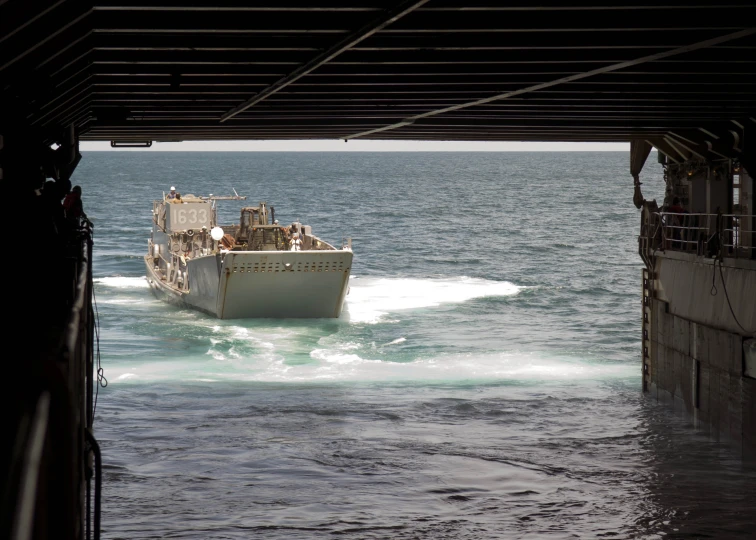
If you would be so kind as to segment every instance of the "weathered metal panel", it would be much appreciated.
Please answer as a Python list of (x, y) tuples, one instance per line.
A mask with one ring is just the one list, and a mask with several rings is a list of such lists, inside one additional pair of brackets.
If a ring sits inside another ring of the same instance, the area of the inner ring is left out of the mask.
[(691, 346), (693, 358), (707, 364), (711, 364), (709, 356), (709, 347), (707, 339), (710, 337), (709, 334), (711, 329), (705, 325), (694, 323), (695, 327), (695, 331), (692, 334), (694, 342)]
[(677, 374), (677, 382), (681, 392), (679, 395), (683, 402), (687, 412), (692, 415), (694, 412), (694, 398), (695, 394), (694, 390), (695, 378), (695, 361), (690, 357), (678, 352), (677, 355), (679, 359), (679, 370)]
[(756, 448), (756, 379), (743, 378), (742, 383), (742, 422), (743, 444), (744, 446), (752, 449)]
[(682, 390), (683, 386), (687, 386), (686, 380), (688, 379), (688, 374), (685, 368), (684, 357), (679, 351), (674, 350), (672, 351), (673, 365), (673, 393), (675, 397), (682, 398), (683, 394)]
[[(734, 312), (741, 326), (751, 329), (756, 327), (756, 305), (753, 300), (756, 296), (756, 261), (730, 259), (726, 259), (720, 275), (719, 265), (715, 268), (711, 259), (700, 259), (691, 254), (669, 252), (657, 256), (657, 264), (659, 268), (658, 277), (661, 287), (669, 301), (670, 311), (680, 317), (737, 334), (743, 332), (733, 316)], [(711, 287), (713, 276), (715, 288)], [(715, 294), (704, 293), (712, 290)]]
[(731, 374), (737, 374), (738, 376), (742, 374), (742, 350), (741, 346), (742, 338), (735, 334), (711, 328), (708, 328), (706, 335), (706, 342), (708, 349), (708, 356), (711, 363), (721, 369)]
[(657, 350), (655, 377), (652, 379), (659, 388), (664, 390), (668, 390), (667, 372), (668, 368), (667, 355), (667, 349), (663, 344), (659, 343), (657, 346)]
[(659, 322), (658, 311), (658, 306), (662, 303), (652, 299), (652, 307), (650, 311), (651, 313), (652, 319), (650, 322), (650, 339), (653, 341), (659, 341), (659, 331), (658, 326)]
[(719, 386), (720, 386), (720, 379), (722, 375), (726, 375), (721, 370), (711, 367), (710, 366), (709, 375), (709, 419), (713, 429), (718, 430), (720, 426), (720, 415), (719, 417), (720, 404), (722, 403)]
[(699, 370), (698, 397), (698, 418), (703, 422), (709, 423), (711, 409), (710, 396), (710, 378), (711, 368), (703, 362), (700, 362)]
[(742, 438), (742, 420), (743, 412), (742, 408), (743, 404), (742, 399), (742, 385), (743, 377), (739, 374), (728, 374), (728, 404), (727, 408), (728, 420), (728, 434), (735, 442), (739, 444)]
[(743, 340), (744, 368), (744, 372), (745, 376), (756, 379), (756, 339)]
[(695, 330), (695, 341), (692, 347), (696, 359), (733, 374), (742, 374), (742, 357), (741, 346), (742, 338), (738, 335), (701, 324), (697, 324)]
[(690, 322), (679, 317), (672, 317), (672, 345), (675, 350), (687, 356), (690, 356)]
[(717, 414), (719, 421), (719, 432), (725, 434), (729, 433), (730, 427), (730, 414), (729, 410), (730, 406), (730, 377), (728, 373), (724, 371), (719, 371), (719, 400)]

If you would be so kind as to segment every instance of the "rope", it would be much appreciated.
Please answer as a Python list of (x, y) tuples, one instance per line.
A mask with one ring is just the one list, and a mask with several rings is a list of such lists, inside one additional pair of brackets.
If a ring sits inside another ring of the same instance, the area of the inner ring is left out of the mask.
[(739, 321), (732, 307), (727, 291), (726, 286), (723, 275), (722, 266), (722, 259), (717, 259), (714, 264), (715, 266), (715, 273), (716, 271), (716, 265), (718, 261), (719, 263), (720, 277), (722, 281), (723, 286), (723, 290), (731, 313), (734, 319), (738, 326), (742, 329), (745, 334), (756, 334), (756, 330), (750, 331), (745, 329)]
[[(99, 313), (97, 305), (94, 282), (92, 284), (92, 291), (93, 305), (95, 317), (95, 322), (94, 329), (95, 333), (96, 367), (97, 378), (94, 397), (92, 415), (92, 423), (93, 423), (96, 411), (97, 401), (100, 387), (104, 388), (108, 386), (108, 382), (104, 375), (104, 370), (101, 363), (100, 342), (100, 326)], [(90, 229), (90, 238), (93, 243), (93, 229)]]
[(750, 331), (745, 329), (738, 319), (731, 304), (727, 290), (722, 268), (723, 264), (723, 251), (724, 243), (723, 232), (720, 227), (721, 219), (719, 215), (717, 223), (717, 232), (711, 237), (713, 238), (716, 236), (718, 240), (718, 253), (714, 260), (714, 264), (712, 280), (712, 288), (710, 292), (711, 296), (716, 296), (717, 290), (715, 283), (717, 264), (719, 262), (719, 271), (725, 296), (731, 315), (740, 329), (746, 334), (756, 334), (756, 330)]

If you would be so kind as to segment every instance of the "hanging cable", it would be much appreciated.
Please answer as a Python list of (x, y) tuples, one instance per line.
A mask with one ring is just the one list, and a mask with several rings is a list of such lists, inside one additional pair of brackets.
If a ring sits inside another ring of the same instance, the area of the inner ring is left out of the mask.
[(719, 264), (719, 271), (727, 303), (731, 314), (738, 327), (746, 334), (752, 335), (756, 334), (756, 330), (750, 331), (745, 329), (738, 319), (733, 308), (727, 291), (722, 268), (724, 255), (723, 253), (724, 243), (723, 233), (721, 225), (721, 221), (723, 217), (720, 212), (717, 217), (717, 232), (711, 238), (717, 238), (717, 253), (714, 259), (713, 270), (711, 295), (716, 297), (717, 290), (715, 283), (717, 268), (717, 264)]
[(722, 261), (723, 260), (719, 259), (714, 261), (715, 269), (716, 274), (716, 269), (717, 261), (719, 264), (720, 277), (723, 285), (723, 290), (731, 313), (733, 318), (738, 326), (742, 329), (745, 334), (756, 334), (756, 330), (749, 331), (745, 329), (736, 316), (730, 301), (729, 296), (727, 291), (722, 269)]
[[(95, 394), (93, 403), (92, 418), (92, 423), (93, 423), (95, 415), (99, 390), (100, 387), (104, 388), (108, 386), (108, 382), (104, 375), (104, 370), (101, 363), (100, 342), (100, 324), (95, 291), (94, 282), (92, 284), (92, 296), (95, 319), (94, 331), (95, 335), (95, 346), (96, 368), (97, 378), (95, 386)], [(93, 242), (93, 232), (91, 232), (91, 237)], [(93, 231), (92, 227), (89, 231)]]

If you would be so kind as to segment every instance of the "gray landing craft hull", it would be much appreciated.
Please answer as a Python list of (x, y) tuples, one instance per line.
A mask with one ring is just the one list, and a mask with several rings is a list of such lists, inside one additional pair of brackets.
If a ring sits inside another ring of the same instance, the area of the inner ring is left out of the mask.
[(196, 309), (222, 319), (253, 318), (339, 318), (347, 292), (353, 254), (348, 250), (317, 250), (296, 252), (280, 251), (250, 251), (226, 252), (222, 259), (220, 255), (211, 255), (187, 261), (189, 289), (184, 290), (168, 284), (153, 270), (151, 257), (145, 257), (148, 285), (158, 298), (180, 306)]

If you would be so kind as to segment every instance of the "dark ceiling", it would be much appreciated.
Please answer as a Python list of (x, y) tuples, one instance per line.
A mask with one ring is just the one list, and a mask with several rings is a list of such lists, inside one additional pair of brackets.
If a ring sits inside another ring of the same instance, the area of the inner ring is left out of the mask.
[(126, 141), (212, 139), (330, 139), (359, 137), (381, 139), (626, 141), (675, 133), (707, 132), (754, 121), (756, 89), (756, 3), (733, 0), (690, 2), (677, 0), (613, 2), (608, 1), (372, 0), (178, 1), (100, 0), (93, 2), (67, 0), (0, 0), (0, 97), (5, 115), (15, 114), (52, 141), (64, 126), (74, 124), (81, 139)]

